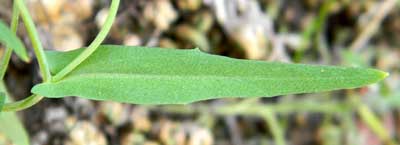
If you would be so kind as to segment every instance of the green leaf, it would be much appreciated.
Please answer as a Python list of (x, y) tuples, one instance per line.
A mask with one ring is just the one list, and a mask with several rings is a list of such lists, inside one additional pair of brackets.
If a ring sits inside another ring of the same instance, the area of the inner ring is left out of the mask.
[[(44, 96), (54, 98), (69, 96), (77, 96), (97, 100), (106, 100), (138, 104), (184, 104), (202, 100), (231, 97), (266, 97), (289, 94), (318, 92), (349, 88), (354, 88), (374, 83), (386, 77), (387, 73), (373, 69), (293, 64), (235, 59), (231, 58), (203, 53), (197, 49), (187, 50), (181, 50), (154, 48), (117, 46), (113, 45), (105, 45), (100, 48), (61, 81), (38, 84), (32, 88), (31, 92)], [(70, 52), (58, 52), (52, 51), (47, 53), (53, 75), (59, 71), (84, 49), (80, 49)]]
[[(23, 125), (15, 112), (1, 112), (0, 115), (0, 134), (4, 135), (7, 139), (8, 139), (15, 145), (29, 145), (29, 138), (27, 133)], [(2, 83), (0, 83), (0, 91), (5, 92)], [(11, 98), (7, 97), (7, 95), (5, 95), (6, 102), (11, 102)]]
[(0, 134), (4, 135), (16, 145), (29, 145), (29, 138), (27, 133), (23, 125), (20, 121), (16, 113), (14, 112), (2, 112), (0, 115)]
[(27, 62), (29, 61), (29, 58), (25, 47), (21, 41), (16, 35), (16, 34), (12, 32), (9, 28), (4, 22), (0, 20), (0, 42), (6, 46), (8, 48), (12, 48), (17, 55), (18, 56), (24, 61)]

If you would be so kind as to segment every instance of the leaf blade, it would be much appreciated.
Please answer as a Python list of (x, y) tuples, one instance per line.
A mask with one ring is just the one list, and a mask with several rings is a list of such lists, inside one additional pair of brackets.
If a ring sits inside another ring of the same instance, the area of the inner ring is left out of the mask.
[[(376, 82), (384, 78), (387, 74), (378, 70), (357, 68), (349, 68), (329, 66), (319, 66), (243, 60), (235, 59), (202, 53), (198, 50), (177, 50), (154, 48), (132, 47), (106, 45), (100, 47), (93, 55), (83, 62), (80, 66), (64, 79), (57, 82), (39, 84), (32, 89), (33, 93), (49, 97), (79, 96), (90, 99), (101, 100), (109, 100), (121, 102), (140, 104), (184, 104), (202, 100), (230, 97), (264, 97), (298, 93), (308, 93), (358, 87)], [(56, 73), (82, 50), (78, 50), (70, 52), (47, 52), (52, 74)]]
[(18, 56), (24, 61), (29, 63), (29, 59), (28, 54), (25, 47), (21, 41), (16, 35), (16, 34), (12, 32), (4, 22), (0, 20), (0, 42), (4, 44), (7, 48), (12, 48), (17, 55)]
[[(22, 123), (15, 112), (1, 112), (0, 115), (0, 134), (5, 135), (13, 144), (18, 145), (29, 145), (29, 138), (27, 132), (24, 127)], [(4, 96), (5, 102), (11, 102), (11, 98), (9, 98), (6, 93)], [(7, 92), (5, 90), (2, 82), (0, 82), (0, 91), (5, 92)]]

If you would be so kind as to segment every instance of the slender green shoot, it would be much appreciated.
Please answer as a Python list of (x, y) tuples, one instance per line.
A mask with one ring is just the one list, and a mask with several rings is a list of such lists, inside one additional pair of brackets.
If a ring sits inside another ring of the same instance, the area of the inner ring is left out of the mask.
[(361, 118), (369, 127), (383, 142), (389, 145), (393, 145), (398, 144), (393, 141), (388, 133), (379, 119), (365, 104), (360, 104), (357, 110)]
[(12, 32), (16, 33), (17, 31), (19, 19), (20, 12), (16, 3), (14, 1), (13, 5), (12, 18), (11, 23), (11, 27), (10, 25)]
[(30, 107), (34, 105), (40, 101), (41, 101), (43, 97), (35, 94), (30, 95), (32, 96), (27, 97), (27, 98), (16, 102), (10, 103), (5, 104), (2, 109), (2, 112), (7, 112), (11, 111), (11, 112), (23, 110)]
[(275, 113), (272, 109), (267, 109), (263, 110), (260, 110), (260, 115), (263, 116), (263, 117), (267, 123), (273, 136), (274, 140), (276, 143), (276, 145), (286, 145), (285, 139), (284, 136), (284, 132), (282, 128), (281, 128)]
[[(3, 80), (3, 78), (5, 74), (8, 67), (9, 62), (12, 54), (12, 48), (6, 48), (5, 52), (1, 60), (0, 71), (0, 80)], [(16, 34), (17, 30), (19, 15), (19, 11), (15, 2), (13, 5), (12, 19), (11, 22), (11, 31)]]
[[(16, 33), (18, 24), (19, 14), (19, 10), (21, 10), (21, 14), (28, 32), (28, 34), (31, 39), (34, 49), (36, 55), (38, 60), (42, 75), (44, 80), (47, 81), (47, 78), (51, 77), (50, 74), (47, 63), (44, 53), (43, 47), (42, 47), (37, 33), (35, 29), (36, 29), (31, 18), (30, 17), (28, 12), (25, 6), (22, 2), (21, 0), (16, 0), (14, 4), (13, 11), (13, 15), (11, 25), (11, 30), (15, 33)], [(28, 108), (32, 106), (41, 100), (44, 97), (37, 95), (32, 95), (23, 100), (16, 102), (5, 104), (2, 109), (2, 111), (17, 111), (22, 110)], [(0, 70), (0, 80), (4, 79), (3, 78), (11, 56), (12, 50), (11, 48), (7, 48), (5, 55), (3, 56), (2, 63)]]
[[(47, 62), (46, 56), (44, 55), (44, 51), (39, 39), (36, 29), (32, 20), (25, 6), (21, 0), (16, 0), (16, 4), (21, 12), (22, 18), (27, 28), (29, 37), (30, 37), (34, 48), (35, 53), (37, 57), (43, 78), (44, 82), (51, 81), (51, 75), (49, 70), (49, 66)], [(96, 38), (88, 48), (88, 49), (93, 51), (86, 51), (76, 58), (76, 61), (74, 61), (70, 64), (77, 64), (75, 65), (69, 65), (71, 69), (68, 72), (67, 70), (65, 75), (72, 70), (95, 50), (100, 44), (103, 41), (111, 27), (116, 15), (118, 8), (119, 0), (113, 0), (109, 16), (108, 16), (105, 24), (99, 34)], [(42, 100), (44, 97), (36, 94), (33, 94), (23, 100), (3, 105), (2, 111), (19, 111), (30, 107)], [(10, 54), (2, 58), (9, 60)], [(12, 27), (15, 27), (19, 24), (11, 24)], [(13, 20), (13, 22), (18, 22), (18, 16), (16, 18), (17, 20)], [(0, 71), (5, 72), (6, 67), (1, 67), (5, 69)], [(17, 28), (11, 28), (14, 30)], [(1, 66), (6, 66), (5, 64)], [(7, 62), (8, 65), (8, 61), (3, 61)], [(60, 77), (61, 78), (64, 76)]]
[(9, 64), (9, 61), (12, 53), (12, 49), (10, 48), (6, 48), (5, 52), (2, 58), (0, 64), (1, 62), (0, 67), (0, 80), (2, 80), (6, 72), (8, 64)]
[(77, 57), (70, 63), (58, 73), (55, 75), (52, 81), (55, 82), (60, 80), (73, 70), (81, 63), (93, 53), (98, 47), (106, 37), (115, 19), (117, 12), (119, 6), (120, 0), (112, 0), (112, 2), (110, 8), (109, 13), (103, 26), (99, 33), (91, 44)]
[(49, 69), (48, 63), (46, 57), (44, 53), (44, 50), (39, 38), (35, 25), (25, 5), (23, 0), (15, 0), (15, 2), (17, 6), (21, 13), (21, 16), (27, 30), (28, 34), (28, 35), (31, 40), (32, 45), (39, 64), (40, 70), (40, 72), (43, 78), (43, 81), (46, 82), (50, 80), (51, 79), (51, 75)]
[[(3, 78), (5, 74), (8, 67), (9, 62), (12, 54), (13, 49), (11, 48), (6, 48), (1, 60), (0, 65), (0, 80), (3, 80)], [(19, 15), (19, 9), (18, 11), (17, 7), (15, 2), (13, 5), (12, 19), (11, 24), (11, 31), (16, 34), (17, 30)], [(27, 59), (23, 61), (26, 61), (30, 59), (28, 57)]]
[(312, 21), (311, 26), (310, 24), (302, 34), (302, 40), (300, 44), (300, 49), (299, 47), (295, 54), (294, 59), (295, 62), (300, 62), (303, 57), (305, 49), (306, 49), (312, 40), (312, 36), (316, 33), (321, 30), (323, 26), (327, 15), (329, 11), (329, 9), (332, 5), (332, 3), (336, 1), (332, 0), (325, 1), (319, 12), (319, 14), (317, 18)]

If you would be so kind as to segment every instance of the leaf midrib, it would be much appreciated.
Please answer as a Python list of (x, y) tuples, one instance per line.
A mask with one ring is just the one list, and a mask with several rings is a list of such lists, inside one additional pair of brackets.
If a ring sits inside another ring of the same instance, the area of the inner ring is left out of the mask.
[(161, 74), (151, 74), (119, 73), (108, 73), (104, 72), (102, 73), (83, 73), (75, 74), (72, 76), (67, 76), (68, 79), (72, 80), (86, 78), (125, 78), (123, 79), (130, 78), (171, 78), (175, 79), (179, 78), (190, 79), (194, 80), (195, 79), (234, 79), (238, 80), (242, 79), (263, 80), (334, 80), (332, 79), (338, 80), (353, 79), (364, 79), (369, 77), (362, 77), (362, 75), (357, 77), (353, 76), (349, 77), (342, 76), (330, 77), (275, 77), (277, 76), (272, 77), (250, 76), (233, 76), (211, 75), (183, 75)]

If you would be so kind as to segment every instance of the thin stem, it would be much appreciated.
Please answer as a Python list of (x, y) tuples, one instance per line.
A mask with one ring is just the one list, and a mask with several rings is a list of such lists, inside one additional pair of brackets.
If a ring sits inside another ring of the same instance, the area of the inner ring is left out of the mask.
[(35, 25), (24, 3), (23, 4), (23, 0), (15, 0), (15, 2), (17, 5), (17, 6), (21, 13), (21, 16), (27, 30), (29, 36), (31, 40), (32, 45), (39, 64), (41, 74), (43, 78), (43, 81), (46, 82), (50, 80), (51, 79), (51, 75), (49, 70), (49, 66), (45, 55), (44, 50), (40, 41), (39, 36), (36, 29)]
[[(12, 54), (12, 49), (10, 48), (6, 48), (6, 49), (1, 62), (0, 75), (0, 80), (3, 80), (4, 77)], [(18, 11), (17, 6), (15, 2), (13, 5), (12, 19), (11, 22), (11, 29), (14, 34), (15, 32), (16, 34), (17, 30), (19, 15), (19, 9)]]
[[(32, 21), (27, 13), (22, 12), (22, 17), (24, 20), (33, 45), (34, 45), (35, 53), (36, 54), (38, 58), (39, 64), (40, 66), (42, 64), (41, 68), (41, 72), (44, 77), (44, 80), (47, 80), (45, 73), (42, 70), (43, 63), (46, 69), (47, 68), (46, 61), (45, 57), (40, 57), (39, 59), (39, 56), (45, 56), (42, 54), (44, 54), (40, 41), (37, 39), (34, 40), (35, 36), (38, 36)], [(16, 102), (4, 104), (2, 111), (19, 111), (30, 107), (37, 103), (41, 100), (43, 99), (43, 97), (35, 94), (32, 95), (22, 100)], [(19, 14), (19, 9), (21, 9), (20, 5), (22, 4), (17, 2), (21, 0), (16, 0), (13, 5), (13, 11), (11, 25), (11, 30), (15, 33), (16, 33), (18, 24)], [(12, 50), (11, 48), (7, 48), (6, 52), (2, 60), (2, 67), (0, 71), (0, 80), (3, 80), (4, 75), (9, 62), (11, 56)], [(31, 26), (28, 26), (29, 21), (31, 21)], [(22, 7), (24, 7), (23, 3)]]
[(385, 143), (389, 145), (393, 145), (397, 144), (394, 140), (393, 141), (385, 128), (383, 124), (377, 116), (364, 104), (360, 104), (358, 108), (357, 109), (358, 112), (361, 117), (361, 118), (378, 137)]
[(10, 48), (6, 48), (5, 52), (1, 60), (0, 76), (0, 80), (3, 80), (3, 78), (6, 72), (9, 62), (12, 52), (12, 49)]
[(19, 12), (18, 7), (16, 3), (14, 1), (13, 5), (12, 18), (11, 22), (11, 26), (10, 26), (13, 33), (16, 33), (17, 31), (19, 19), (20, 11)]
[(284, 136), (284, 132), (280, 125), (276, 116), (275, 116), (276, 114), (271, 110), (273, 109), (267, 109), (263, 110), (260, 110), (260, 115), (262, 115), (270, 129), (270, 130), (275, 141), (276, 145), (286, 145), (285, 139)]
[(106, 20), (99, 33), (91, 44), (77, 57), (63, 69), (53, 77), (53, 81), (55, 82), (60, 80), (73, 70), (81, 63), (93, 53), (98, 47), (106, 37), (115, 19), (117, 12), (120, 0), (112, 0), (108, 16), (107, 16)]
[(2, 109), (2, 111), (6, 112), (9, 111), (18, 111), (23, 110), (32, 106), (39, 102), (39, 101), (43, 99), (43, 97), (36, 94), (32, 94), (32, 95), (22, 100), (16, 102), (10, 103), (5, 104)]
[(325, 1), (320, 10), (317, 18), (316, 18), (312, 21), (311, 25), (308, 26), (302, 34), (302, 39), (300, 43), (300, 46), (295, 53), (294, 60), (296, 62), (300, 62), (303, 57), (304, 53), (306, 49), (310, 44), (311, 41), (312, 43), (312, 37), (314, 34), (319, 32), (325, 24), (325, 20), (331, 6), (334, 1), (335, 0), (328, 0), (330, 1)]
[[(48, 66), (46, 57), (45, 57), (43, 48), (41, 44), (33, 22), (29, 15), (27, 10), (25, 6), (21, 0), (16, 0), (16, 4), (21, 12), (22, 18), (28, 31), (28, 34), (31, 39), (34, 49), (35, 53), (37, 57), (43, 78), (44, 82), (51, 80), (51, 75)], [(106, 22), (99, 34), (89, 47), (88, 49), (93, 51), (89, 52), (85, 51), (72, 62), (69, 66), (72, 64), (77, 64), (72, 69), (68, 71), (65, 75), (71, 71), (80, 63), (90, 55), (100, 44), (104, 39), (108, 32), (115, 18), (119, 3), (119, 0), (113, 0), (111, 7), (110, 14), (107, 18)], [(37, 103), (45, 97), (34, 94), (24, 99), (13, 103), (6, 104), (4, 105), (2, 111), (19, 111), (30, 107)], [(86, 57), (81, 55), (86, 54)], [(18, 26), (13, 24), (12, 24), (12, 26)], [(64, 76), (60, 77), (61, 78)]]

